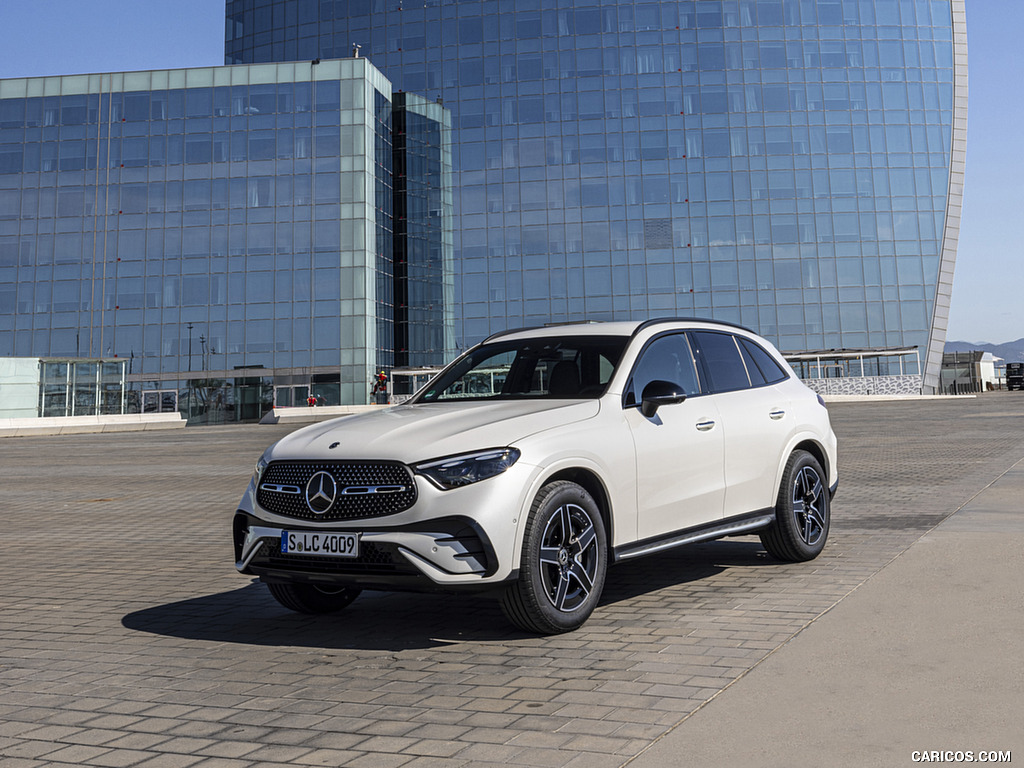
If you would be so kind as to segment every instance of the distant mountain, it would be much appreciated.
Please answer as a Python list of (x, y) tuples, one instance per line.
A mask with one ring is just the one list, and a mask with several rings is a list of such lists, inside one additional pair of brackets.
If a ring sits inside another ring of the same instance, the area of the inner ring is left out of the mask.
[(976, 343), (961, 341), (947, 341), (944, 348), (946, 353), (957, 352), (978, 351), (990, 352), (996, 357), (1001, 358), (1007, 362), (1024, 362), (1024, 338), (1015, 341), (999, 344)]

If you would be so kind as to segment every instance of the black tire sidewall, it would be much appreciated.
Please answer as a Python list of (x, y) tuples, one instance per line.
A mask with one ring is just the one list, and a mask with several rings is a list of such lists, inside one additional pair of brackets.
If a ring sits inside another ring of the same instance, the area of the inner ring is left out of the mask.
[[(599, 602), (607, 570), (607, 535), (599, 507), (591, 495), (583, 487), (568, 481), (557, 481), (543, 487), (534, 502), (524, 535), (519, 580), (512, 588), (517, 594), (520, 607), (528, 615), (529, 627), (524, 626), (523, 617), (509, 617), (522, 627), (546, 633), (557, 633), (575, 630), (587, 620)], [(596, 532), (598, 561), (592, 588), (589, 595), (580, 606), (569, 612), (561, 611), (552, 605), (545, 592), (539, 559), (542, 540), (546, 526), (557, 511), (565, 504), (573, 504), (583, 509), (590, 518)]]
[[(802, 450), (797, 450), (790, 456), (783, 474), (776, 505), (776, 520), (762, 536), (762, 542), (770, 554), (779, 559), (796, 562), (814, 559), (823, 550), (829, 533), (831, 512), (827, 477), (817, 459), (811, 454)], [(798, 473), (808, 467), (816, 472), (822, 484), (822, 505), (823, 531), (817, 543), (810, 546), (803, 540), (793, 502), (793, 486)]]

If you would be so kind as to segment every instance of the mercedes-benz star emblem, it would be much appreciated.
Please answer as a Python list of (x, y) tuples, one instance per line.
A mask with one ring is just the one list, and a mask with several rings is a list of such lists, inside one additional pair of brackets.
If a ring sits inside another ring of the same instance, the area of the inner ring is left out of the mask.
[(312, 476), (306, 485), (305, 496), (307, 505), (312, 512), (319, 515), (324, 514), (333, 506), (337, 493), (336, 483), (332, 475), (324, 471), (319, 471)]

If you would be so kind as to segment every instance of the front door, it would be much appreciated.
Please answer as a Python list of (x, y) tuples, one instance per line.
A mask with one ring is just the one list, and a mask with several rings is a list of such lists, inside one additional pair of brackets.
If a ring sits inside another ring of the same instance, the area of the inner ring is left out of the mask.
[[(655, 338), (643, 351), (634, 369), (626, 396), (625, 418), (631, 431), (636, 457), (638, 535), (641, 541), (719, 520), (723, 516), (725, 489), (723, 432), (714, 399), (702, 394), (691, 350), (685, 333), (676, 333)], [(680, 385), (688, 398), (681, 403), (661, 406), (652, 417), (645, 417), (638, 408), (645, 385), (656, 379)]]

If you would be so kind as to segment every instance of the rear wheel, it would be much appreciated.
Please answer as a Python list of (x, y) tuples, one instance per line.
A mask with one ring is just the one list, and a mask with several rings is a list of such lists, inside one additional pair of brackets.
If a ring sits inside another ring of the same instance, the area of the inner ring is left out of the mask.
[(815, 558), (824, 548), (830, 525), (830, 500), (826, 476), (819, 463), (810, 453), (798, 449), (790, 456), (784, 471), (775, 510), (777, 519), (760, 534), (761, 542), (769, 554), (778, 559), (793, 562), (806, 561)]
[(267, 586), (271, 594), (282, 606), (296, 612), (308, 614), (324, 614), (338, 611), (348, 606), (361, 592), (359, 588), (345, 587), (329, 587), (309, 584), (293, 583), (268, 583)]
[(603, 521), (597, 504), (586, 490), (571, 481), (556, 481), (542, 488), (534, 502), (526, 526), (518, 581), (506, 589), (500, 602), (508, 619), (524, 631), (545, 634), (555, 634), (574, 630), (582, 626), (597, 605), (603, 588), (607, 566), (607, 543)]

